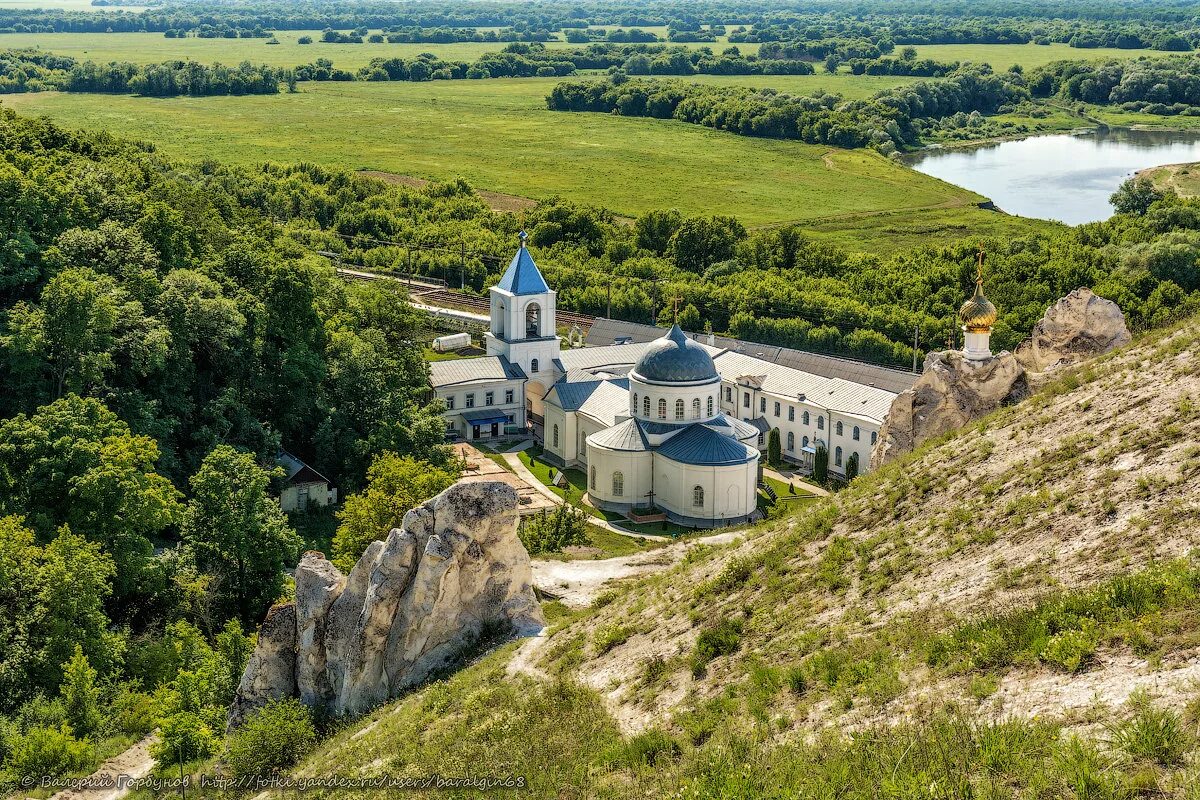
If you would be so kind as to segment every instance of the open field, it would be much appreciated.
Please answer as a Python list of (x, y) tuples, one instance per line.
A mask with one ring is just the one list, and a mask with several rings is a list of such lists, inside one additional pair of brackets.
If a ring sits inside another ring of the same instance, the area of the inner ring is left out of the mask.
[(1022, 45), (975, 45), (924, 45), (916, 47), (919, 57), (945, 61), (988, 63), (998, 71), (1005, 71), (1015, 63), (1028, 70), (1059, 60), (1086, 61), (1117, 59), (1131, 59), (1143, 56), (1166, 57), (1171, 53), (1145, 49), (1096, 48), (1092, 49), (1074, 48), (1062, 43), (1047, 45), (1026, 44)]
[(868, 151), (849, 151), (788, 141), (754, 139), (671, 121), (546, 111), (543, 100), (553, 78), (419, 83), (332, 83), (304, 85), (302, 92), (291, 95), (160, 99), (61, 93), (9, 95), (2, 102), (25, 114), (45, 114), (69, 127), (97, 127), (156, 142), (164, 151), (185, 158), (208, 157), (242, 163), (303, 160), (355, 169), (365, 168), (429, 178), (462, 176), (479, 187), (535, 198), (555, 195), (605, 206), (631, 216), (652, 208), (675, 207), (686, 213), (730, 213), (753, 225), (929, 208), (960, 209), (983, 200), (979, 196), (915, 172)]
[(1184, 197), (1193, 197), (1200, 196), (1200, 163), (1183, 163), (1160, 166), (1144, 170), (1137, 173), (1138, 177), (1148, 177), (1159, 189), (1169, 189)]

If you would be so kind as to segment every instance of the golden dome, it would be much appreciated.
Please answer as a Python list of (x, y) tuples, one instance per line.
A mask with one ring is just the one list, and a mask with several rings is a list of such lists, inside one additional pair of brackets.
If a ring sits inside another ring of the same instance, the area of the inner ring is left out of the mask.
[(997, 309), (985, 296), (982, 289), (982, 266), (983, 254), (981, 250), (979, 257), (975, 290), (973, 295), (961, 307), (959, 313), (960, 319), (967, 332), (980, 333), (990, 332), (998, 317)]

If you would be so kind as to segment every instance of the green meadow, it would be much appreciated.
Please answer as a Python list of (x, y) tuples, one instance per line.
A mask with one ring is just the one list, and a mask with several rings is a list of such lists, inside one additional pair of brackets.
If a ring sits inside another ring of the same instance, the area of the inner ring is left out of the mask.
[(1065, 60), (1076, 61), (1090, 61), (1116, 59), (1129, 59), (1145, 56), (1162, 57), (1169, 54), (1159, 51), (1140, 49), (1097, 48), (1093, 49), (1074, 48), (1062, 43), (1039, 45), (1030, 43), (1007, 45), (985, 44), (974, 44), (924, 45), (916, 47), (918, 57), (944, 61), (987, 63), (998, 71), (1005, 71), (1014, 65), (1019, 65), (1027, 71), (1055, 61)]
[(835, 226), (837, 240), (856, 243), (859, 249), (887, 249), (889, 236), (877, 240), (875, 215), (886, 212), (919, 216), (933, 209), (943, 224), (948, 209), (959, 223), (973, 216), (1016, 229), (1026, 223), (972, 208), (983, 198), (863, 150), (852, 151), (793, 142), (750, 138), (672, 121), (547, 111), (543, 100), (554, 78), (412, 83), (303, 83), (300, 93), (263, 96), (158, 99), (54, 92), (6, 96), (2, 103), (24, 114), (44, 114), (69, 127), (104, 128), (120, 135), (149, 140), (171, 155), (246, 163), (307, 161), (354, 169), (373, 169), (431, 179), (465, 178), (477, 187), (534, 198), (556, 196), (601, 205), (631, 216), (653, 208), (675, 207), (688, 214), (715, 213), (735, 215), (751, 226), (793, 221)]

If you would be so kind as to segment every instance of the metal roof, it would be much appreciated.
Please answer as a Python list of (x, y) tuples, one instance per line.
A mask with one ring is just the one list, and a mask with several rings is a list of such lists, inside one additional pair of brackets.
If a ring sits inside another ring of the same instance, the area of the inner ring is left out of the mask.
[(515, 295), (526, 295), (543, 294), (550, 291), (545, 281), (525, 245), (525, 232), (521, 231), (521, 243), (509, 266), (497, 284), (496, 288), (508, 291)]
[(656, 453), (679, 463), (700, 466), (725, 466), (745, 463), (757, 459), (758, 451), (729, 436), (724, 435), (701, 424), (694, 424), (669, 439), (657, 449)]
[(434, 388), (509, 380), (522, 380), (526, 377), (520, 367), (511, 363), (502, 356), (485, 356), (481, 357), (430, 362), (430, 375), (431, 383)]
[(715, 380), (719, 377), (712, 357), (703, 346), (686, 336), (676, 323), (664, 336), (653, 341), (632, 368), (633, 377), (656, 383), (689, 383), (707, 380)]
[(588, 436), (586, 440), (588, 444), (615, 451), (638, 452), (649, 450), (650, 447), (636, 420), (631, 418), (614, 426)]
[(740, 440), (758, 436), (759, 430), (755, 426), (734, 417), (721, 414), (714, 419), (703, 424), (717, 431), (726, 430), (731, 431), (733, 436)]
[(603, 379), (594, 379), (589, 381), (576, 381), (570, 382), (561, 380), (552, 385), (545, 399), (549, 402), (552, 397), (556, 400), (556, 404), (565, 411), (577, 411), (596, 389), (603, 383)]
[(614, 425), (619, 418), (629, 416), (630, 398), (627, 381), (605, 381), (593, 391), (578, 409), (579, 413), (590, 417), (607, 426)]
[(497, 410), (479, 410), (473, 409), (461, 411), (461, 415), (463, 419), (472, 424), (485, 424), (497, 422), (502, 423), (507, 422), (507, 414)]
[[(773, 345), (763, 344), (717, 336), (713, 344), (718, 348), (735, 352), (828, 378), (839, 378), (899, 393), (912, 387), (918, 375), (909, 372), (839, 357), (824, 355)], [(646, 343), (661, 336), (661, 329), (654, 326), (598, 317), (589, 329), (585, 341), (588, 346), (600, 347), (614, 344), (618, 339), (626, 337), (637, 343)], [(702, 343), (706, 342), (706, 334), (688, 334), (694, 339)]]

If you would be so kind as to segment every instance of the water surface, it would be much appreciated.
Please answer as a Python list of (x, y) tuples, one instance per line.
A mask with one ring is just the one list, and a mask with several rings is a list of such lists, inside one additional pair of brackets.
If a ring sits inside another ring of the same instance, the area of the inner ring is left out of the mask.
[(953, 183), (988, 197), (1003, 211), (1016, 215), (1060, 221), (1071, 225), (1106, 219), (1114, 212), (1108, 199), (1122, 181), (1141, 169), (1175, 163), (1200, 161), (1200, 133), (1181, 131), (1158, 131), (1111, 129), (1084, 133), (1039, 136), (964, 149), (926, 150), (909, 157), (906, 162), (918, 171)]

